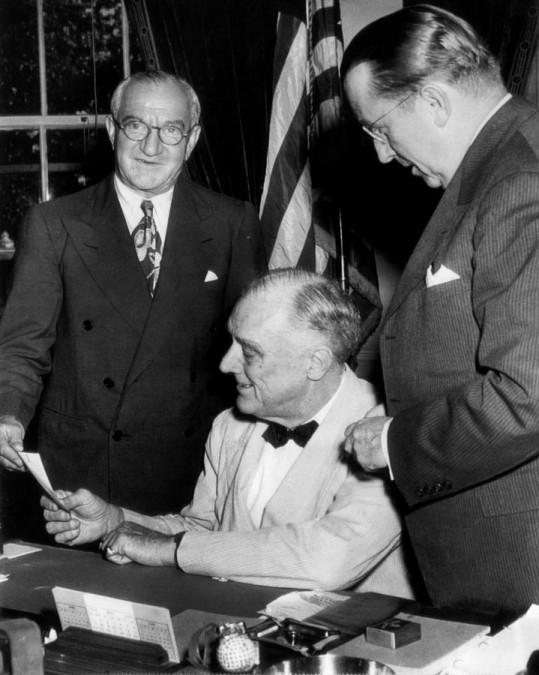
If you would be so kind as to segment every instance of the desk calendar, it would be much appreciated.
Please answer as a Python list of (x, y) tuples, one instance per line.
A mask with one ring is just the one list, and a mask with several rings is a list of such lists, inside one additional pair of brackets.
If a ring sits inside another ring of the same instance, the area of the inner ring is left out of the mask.
[(180, 661), (169, 610), (165, 608), (137, 603), (58, 587), (54, 587), (52, 591), (63, 630), (70, 626), (73, 626), (107, 634), (159, 644), (165, 649), (171, 661), (178, 663)]

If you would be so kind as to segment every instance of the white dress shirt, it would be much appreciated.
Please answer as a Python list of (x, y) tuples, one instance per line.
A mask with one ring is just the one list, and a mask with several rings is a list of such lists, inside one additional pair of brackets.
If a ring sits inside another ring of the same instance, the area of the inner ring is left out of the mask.
[[(294, 463), (304, 449), (290, 439), (285, 445), (277, 448), (267, 442), (265, 443), (259, 463), (255, 472), (252, 477), (247, 499), (247, 503), (253, 522), (260, 527), (265, 507)], [(314, 420), (320, 425), (323, 421), (341, 389), (344, 378), (344, 373), (339, 386), (332, 398), (306, 423)]]
[[(114, 180), (114, 185), (130, 234), (134, 231), (144, 215), (141, 208), (141, 204), (146, 198), (142, 196), (134, 190), (122, 183), (115, 173)], [(169, 191), (152, 197), (153, 211), (154, 220), (164, 248), (173, 193), (173, 187)]]

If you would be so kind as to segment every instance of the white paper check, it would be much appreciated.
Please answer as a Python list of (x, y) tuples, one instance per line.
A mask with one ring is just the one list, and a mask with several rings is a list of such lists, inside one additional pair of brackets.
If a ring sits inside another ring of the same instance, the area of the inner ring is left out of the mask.
[(39, 453), (25, 452), (20, 452), (20, 456), (29, 472), (33, 475), (38, 482), (48, 495), (57, 505), (63, 509), (66, 509), (56, 497), (51, 484), (44, 467)]

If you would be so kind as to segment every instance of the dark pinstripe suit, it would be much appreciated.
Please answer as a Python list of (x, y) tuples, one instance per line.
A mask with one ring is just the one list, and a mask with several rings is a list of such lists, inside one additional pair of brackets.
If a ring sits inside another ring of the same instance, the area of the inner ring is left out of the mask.
[[(389, 412), (394, 418), (389, 431), (389, 455), (396, 482), (410, 507), (406, 522), (433, 603), (489, 610), (520, 609), (539, 599), (539, 114), (533, 106), (514, 98), (504, 105), (485, 126), (468, 151), (410, 259), (388, 311), (380, 339)], [(442, 264), (461, 278), (427, 288), (425, 276), (431, 264), (435, 272)]]

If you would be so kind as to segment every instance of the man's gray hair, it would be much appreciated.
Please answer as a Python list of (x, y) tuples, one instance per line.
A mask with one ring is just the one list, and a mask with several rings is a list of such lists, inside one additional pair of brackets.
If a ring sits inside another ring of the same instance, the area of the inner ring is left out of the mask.
[(191, 127), (199, 123), (201, 111), (199, 99), (193, 87), (185, 80), (173, 74), (158, 70), (148, 70), (135, 73), (120, 82), (112, 95), (110, 107), (112, 115), (117, 118), (125, 90), (131, 83), (160, 83), (173, 82), (180, 86), (185, 92), (190, 104), (190, 125)]
[(490, 87), (503, 85), (498, 61), (472, 26), (464, 20), (448, 11), (426, 4), (416, 4), (384, 16), (366, 26), (351, 40), (344, 53), (341, 65), (341, 76), (344, 80), (351, 70), (362, 63), (368, 64), (371, 72), (370, 86), (374, 94), (397, 99), (407, 94), (419, 91), (425, 82), (433, 78), (439, 78), (472, 94), (477, 94)]
[(290, 292), (290, 315), (292, 327), (306, 328), (319, 334), (332, 351), (337, 362), (341, 365), (356, 354), (359, 345), (361, 321), (360, 313), (351, 296), (343, 292), (336, 281), (323, 275), (295, 268), (281, 268), (266, 272), (255, 280), (244, 290), (242, 298), (259, 295), (272, 289), (279, 288)]

